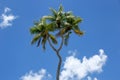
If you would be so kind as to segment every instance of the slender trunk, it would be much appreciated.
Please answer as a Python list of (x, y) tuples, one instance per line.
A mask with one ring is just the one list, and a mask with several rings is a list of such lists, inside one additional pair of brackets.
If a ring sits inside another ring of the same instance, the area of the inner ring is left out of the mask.
[(61, 36), (62, 40), (59, 48), (57, 49), (54, 47), (48, 37), (48, 41), (51, 47), (55, 52), (59, 60), (59, 61), (56, 73), (56, 80), (60, 80), (60, 73), (62, 61), (62, 57), (60, 55), (60, 53), (59, 53), (62, 48), (64, 40), (63, 36)]
[(60, 73), (62, 61), (62, 57), (60, 55), (58, 51), (57, 53), (56, 53), (59, 60), (59, 61), (56, 74), (56, 80), (60, 80)]

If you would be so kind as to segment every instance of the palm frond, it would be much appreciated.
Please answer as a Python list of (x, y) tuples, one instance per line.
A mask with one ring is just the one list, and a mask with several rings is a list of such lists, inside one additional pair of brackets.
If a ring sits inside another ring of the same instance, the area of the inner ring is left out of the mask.
[(57, 39), (56, 41), (55, 35), (54, 37), (51, 33), (49, 36), (51, 40), (54, 44), (57, 44)]
[(76, 17), (72, 15), (71, 15), (65, 17), (68, 19), (71, 19)]
[(77, 23), (76, 25), (72, 26), (72, 30), (73, 29), (81, 30), (80, 29), (78, 25)]
[(67, 16), (66, 17), (66, 21), (71, 24), (73, 24), (75, 16), (71, 15)]
[(67, 22), (63, 22), (63, 26), (67, 27), (70, 26), (71, 26), (71, 24)]
[(45, 28), (43, 24), (41, 23), (37, 26), (36, 27), (37, 29), (42, 32)]
[(39, 47), (41, 42), (41, 38), (39, 38), (37, 45), (37, 47)]
[(55, 17), (53, 16), (43, 16), (43, 18), (47, 20), (54, 21), (55, 19)]
[(52, 22), (53, 23), (49, 23), (47, 26), (47, 30), (52, 31), (53, 31), (57, 28), (54, 27), (57, 26), (56, 23)]
[(38, 21), (34, 21), (34, 25), (38, 25), (40, 23)]
[(79, 23), (83, 20), (79, 17), (77, 17), (73, 23), (74, 25)]
[(41, 19), (41, 24), (45, 26), (46, 24), (46, 18), (43, 16)]
[(36, 27), (32, 27), (31, 29), (30, 27), (30, 32), (31, 34), (35, 34), (40, 33), (40, 30)]
[(47, 39), (48, 38), (44, 38), (43, 36), (42, 42), (42, 46), (44, 51), (46, 49), (46, 45), (45, 47)]
[(79, 35), (83, 35), (84, 33), (84, 32), (77, 29), (75, 29), (74, 32)]
[(66, 39), (64, 39), (64, 43), (67, 47), (68, 43), (69, 37), (71, 33), (72, 32), (68, 32), (65, 36), (64, 38)]
[(72, 15), (72, 11), (67, 11), (69, 12), (65, 12), (65, 16), (68, 16)]
[(41, 37), (41, 34), (36, 34), (38, 35), (35, 35), (31, 42), (31, 44), (33, 44), (37, 42)]
[(58, 37), (64, 34), (66, 30), (65, 28), (61, 29), (56, 35), (56, 37)]
[(55, 17), (57, 17), (57, 11), (55, 9), (51, 8), (50, 9), (50, 10)]
[(63, 10), (62, 4), (61, 6), (60, 4), (59, 11), (60, 12), (64, 11)]

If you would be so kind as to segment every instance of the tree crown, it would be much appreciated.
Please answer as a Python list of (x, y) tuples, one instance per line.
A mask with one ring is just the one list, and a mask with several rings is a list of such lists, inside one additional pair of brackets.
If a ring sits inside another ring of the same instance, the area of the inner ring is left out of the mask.
[[(79, 23), (83, 22), (82, 21), (82, 19), (80, 17), (74, 16), (72, 12), (71, 11), (65, 12), (64, 13), (63, 8), (61, 4), (57, 12), (55, 9), (51, 8), (50, 9), (52, 13), (52, 15), (44, 16), (38, 21), (34, 23), (34, 26), (30, 28), (31, 35), (32, 34), (34, 34), (34, 38), (33, 38), (31, 43), (33, 44), (37, 42), (37, 46), (41, 45), (39, 44), (41, 43), (43, 47), (43, 49), (45, 49), (45, 45), (48, 39), (50, 39), (51, 40), (53, 44), (57, 44), (58, 42), (56, 38), (57, 37), (63, 37), (64, 39), (64, 44), (66, 45), (68, 44), (68, 40), (71, 33), (73, 32), (77, 34), (78, 35), (83, 35), (83, 31), (81, 31), (79, 27)], [(57, 33), (54, 32), (57, 31)]]

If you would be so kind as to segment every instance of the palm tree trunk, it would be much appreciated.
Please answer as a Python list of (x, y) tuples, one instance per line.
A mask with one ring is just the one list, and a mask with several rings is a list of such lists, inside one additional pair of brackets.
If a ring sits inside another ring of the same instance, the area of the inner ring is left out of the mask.
[(59, 61), (56, 74), (56, 80), (60, 80), (60, 73), (62, 61), (62, 57), (60, 56), (59, 52), (56, 52), (57, 56), (59, 60)]
[(62, 57), (61, 57), (60, 53), (59, 53), (62, 48), (64, 41), (63, 35), (62, 37), (61, 35), (62, 40), (59, 48), (57, 49), (54, 47), (48, 37), (48, 41), (51, 47), (55, 52), (59, 60), (59, 61), (56, 73), (56, 80), (60, 80), (60, 73), (62, 61)]

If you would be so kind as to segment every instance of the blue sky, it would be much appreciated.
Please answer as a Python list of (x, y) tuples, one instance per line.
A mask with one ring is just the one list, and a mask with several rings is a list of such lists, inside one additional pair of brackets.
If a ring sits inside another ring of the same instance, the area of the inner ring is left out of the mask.
[[(103, 71), (101, 72), (96, 72), (88, 75), (93, 78), (95, 77), (99, 80), (117, 80), (119, 79), (120, 69), (120, 63), (119, 65), (120, 57), (120, 36), (119, 38), (120, 30), (120, 0), (76, 0), (78, 1), (70, 0), (53, 0), (55, 1), (47, 0), (0, 0), (0, 25), (3, 21), (2, 16), (2, 14), (12, 16), (11, 22), (9, 19), (11, 25), (7, 25), (3, 29), (3, 24), (0, 28), (0, 76), (1, 80), (18, 80), (27, 73), (32, 70), (33, 72), (37, 72), (43, 68), (50, 74), (52, 75), (53, 80), (54, 80), (57, 64), (57, 58), (56, 56), (49, 46), (48, 44), (47, 46), (47, 50), (43, 51), (41, 47), (37, 48), (34, 44), (33, 47), (30, 43), (33, 36), (29, 33), (29, 28), (33, 25), (33, 21), (38, 20), (43, 16), (46, 15), (51, 14), (49, 10), (50, 7), (57, 9), (61, 3), (64, 7), (64, 11), (73, 11), (74, 15), (79, 16), (83, 18), (83, 22), (80, 25), (81, 29), (85, 31), (85, 35), (81, 37), (75, 36), (77, 35), (72, 34), (68, 46), (64, 46), (61, 52), (64, 62), (66, 59), (66, 57), (70, 56), (74, 53), (69, 54), (68, 52), (71, 51), (76, 53), (75, 59), (76, 58), (82, 60), (85, 55), (88, 58), (92, 57), (96, 55), (99, 55), (99, 49), (103, 49), (105, 51), (105, 55), (107, 55), (107, 61), (106, 61), (104, 66), (102, 66)], [(63, 68), (64, 64), (63, 63), (62, 69)], [(7, 11), (4, 10), (7, 9)]]

